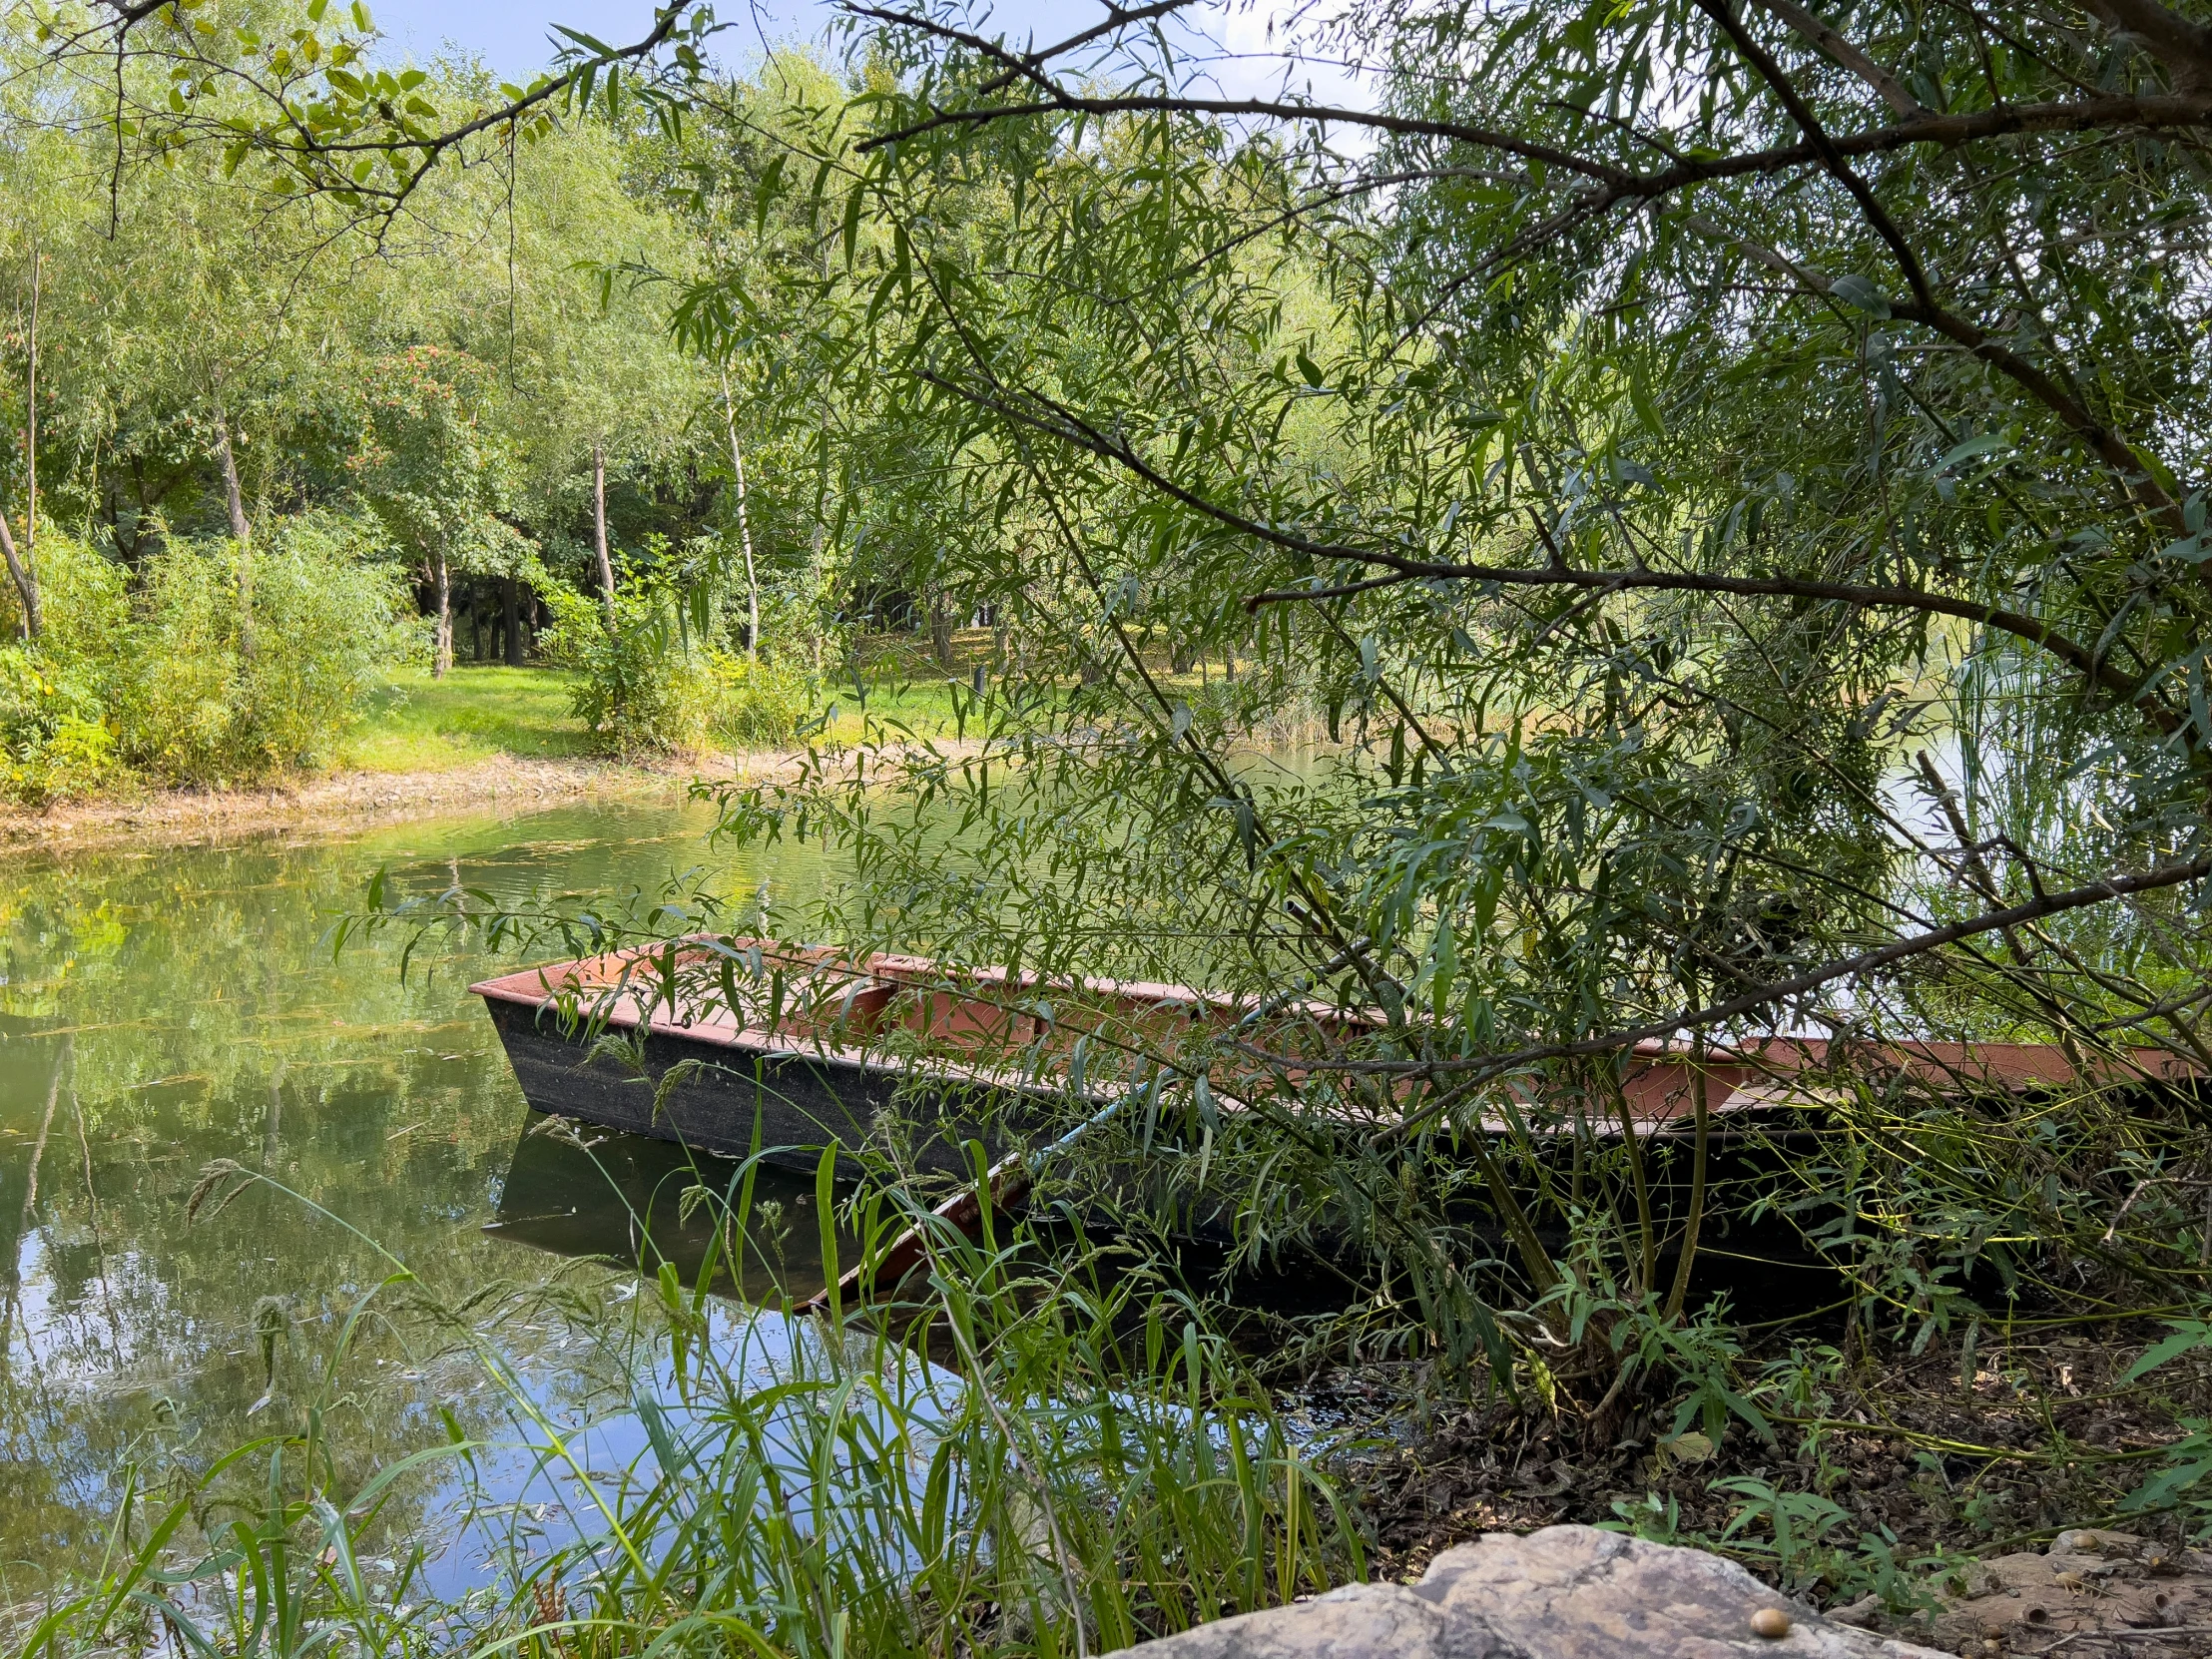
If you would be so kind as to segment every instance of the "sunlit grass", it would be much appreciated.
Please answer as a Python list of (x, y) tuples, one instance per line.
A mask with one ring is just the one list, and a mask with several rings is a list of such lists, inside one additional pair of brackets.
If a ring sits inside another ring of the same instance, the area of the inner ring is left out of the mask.
[(458, 665), (442, 680), (433, 680), (426, 670), (413, 667), (391, 671), (387, 685), (373, 696), (365, 723), (343, 749), (342, 765), (357, 771), (396, 773), (450, 770), (503, 756), (531, 759), (579, 757), (589, 752), (588, 733), (570, 708), (571, 673), (544, 667), (516, 668), (492, 665)]
[[(419, 667), (395, 668), (371, 701), (365, 722), (340, 750), (340, 768), (379, 774), (449, 771), (502, 757), (533, 759), (581, 758), (594, 752), (584, 725), (569, 707), (574, 674), (554, 668), (459, 664), (441, 682)], [(829, 718), (820, 735), (832, 741), (859, 742), (869, 726), (902, 728), (921, 738), (948, 738), (956, 732), (955, 694), (968, 691), (978, 670), (995, 682), (1000, 672), (991, 629), (956, 630), (950, 673), (931, 660), (925, 635), (881, 635), (864, 638), (843, 667), (827, 666), (818, 692), (820, 711)], [(1175, 672), (1162, 651), (1150, 670), (1170, 695), (1196, 695), (1207, 677), (1203, 670)]]

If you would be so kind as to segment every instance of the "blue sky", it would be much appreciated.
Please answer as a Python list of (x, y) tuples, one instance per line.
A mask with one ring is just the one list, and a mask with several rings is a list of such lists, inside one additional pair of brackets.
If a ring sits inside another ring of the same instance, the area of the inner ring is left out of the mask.
[[(654, 0), (367, 0), (377, 25), (398, 52), (422, 61), (451, 46), (481, 57), (505, 80), (523, 81), (551, 59), (550, 28), (557, 22), (617, 45), (641, 39), (650, 31)], [(1284, 90), (1284, 39), (1275, 31), (1314, 10), (1313, 0), (1206, 0), (1179, 17), (1179, 54), (1184, 73), (1201, 78), (1215, 96), (1277, 95)], [(727, 27), (715, 50), (723, 62), (742, 71), (757, 63), (766, 45), (821, 38), (833, 15), (830, 0), (715, 0), (717, 16)], [(1104, 19), (1100, 0), (970, 0), (971, 12), (989, 7), (985, 30), (1044, 43), (1066, 38)], [(1365, 105), (1369, 97), (1355, 81), (1318, 60), (1300, 67), (1295, 82), (1326, 102)], [(1364, 146), (1367, 137), (1357, 130), (1339, 130), (1339, 145)]]
[[(449, 45), (480, 55), (504, 77), (518, 80), (544, 65), (552, 50), (548, 43), (552, 23), (560, 23), (617, 44), (639, 39), (651, 29), (653, 0), (368, 0), (375, 22), (392, 44), (421, 59)], [(722, 37), (721, 54), (736, 65), (759, 56), (764, 38), (779, 41), (820, 35), (830, 9), (823, 0), (720, 0), (716, 15), (733, 27)], [(1034, 30), (1041, 41), (1071, 33), (1103, 17), (1103, 8), (1091, 0), (998, 0), (992, 15), (993, 28), (1014, 34)]]

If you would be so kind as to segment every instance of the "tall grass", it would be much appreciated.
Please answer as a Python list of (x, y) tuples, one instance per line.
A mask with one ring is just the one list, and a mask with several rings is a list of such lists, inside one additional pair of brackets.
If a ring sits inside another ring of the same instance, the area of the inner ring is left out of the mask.
[[(159, 1502), (131, 1477), (98, 1570), (23, 1621), (14, 1651), (26, 1658), (172, 1645), (179, 1653), (576, 1656), (653, 1653), (1089, 1655), (1322, 1588), (1363, 1569), (1358, 1539), (1339, 1502), (1198, 1303), (1083, 1240), (1048, 1251), (999, 1217), (975, 1240), (942, 1230), (899, 1300), (795, 1317), (790, 1293), (746, 1309), (712, 1293), (779, 1261), (777, 1212), (754, 1203), (756, 1159), (717, 1186), (699, 1178), (681, 1196), (687, 1220), (711, 1219), (714, 1242), (690, 1282), (645, 1247), (642, 1289), (611, 1322), (598, 1302), (533, 1299), (592, 1340), (592, 1363), (615, 1382), (589, 1410), (553, 1409), (500, 1351), (498, 1310), (513, 1298), (436, 1299), (402, 1263), (358, 1300), (293, 1426), (217, 1455)], [(390, 1320), (424, 1322), (490, 1382), (503, 1426), (470, 1429), (448, 1410), (420, 1450), (348, 1487), (339, 1483), (338, 1435), (363, 1332)], [(916, 1215), (890, 1188), (838, 1194), (827, 1158), (816, 1182), (824, 1269), (831, 1282), (854, 1246), (875, 1253)], [(428, 1492), (492, 1567), (466, 1595), (428, 1594), (431, 1545), (389, 1546)], [(265, 1175), (212, 1165), (194, 1202), (205, 1217)], [(498, 1526), (518, 1490), (549, 1498), (554, 1524)]]

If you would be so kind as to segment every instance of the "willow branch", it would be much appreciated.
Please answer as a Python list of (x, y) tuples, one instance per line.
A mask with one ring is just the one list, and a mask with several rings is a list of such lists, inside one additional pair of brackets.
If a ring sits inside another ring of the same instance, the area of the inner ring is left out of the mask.
[[(1270, 1062), (1311, 1071), (1457, 1075), (1470, 1084), (1548, 1060), (1609, 1054), (1691, 1030), (1707, 1029), (1806, 994), (1837, 981), (1869, 974), (1979, 934), (2016, 927), (2049, 916), (2202, 880), (2212, 873), (2212, 854), (2130, 876), (2115, 876), (1925, 931), (1722, 1001), (1659, 1021), (1573, 1041), (1531, 1046), (1504, 1055), (1421, 1060), (1333, 1062), (1307, 1057), (1252, 1052)], [(1385, 1131), (1386, 1139), (1415, 1133), (1447, 1106), (1440, 1099)]]
[(1119, 440), (1113, 439), (1040, 394), (1029, 394), (1053, 416), (1047, 419), (1006, 399), (922, 370), (923, 380), (1033, 429), (1048, 433), (1123, 467), (1160, 492), (1234, 530), (1294, 553), (1390, 570), (1391, 579), (1338, 588), (1274, 590), (1247, 598), (1246, 607), (1323, 598), (1415, 580), (1466, 580), (1507, 586), (1698, 592), (1754, 597), (1803, 598), (1950, 616), (1985, 626), (2033, 645), (2061, 661), (2106, 692), (2135, 707), (2164, 736), (2180, 731), (2185, 723), (2161, 706), (2144, 701), (2144, 687), (2096, 652), (2038, 619), (2000, 607), (1915, 589), (1770, 577), (1740, 577), (1646, 569), (1623, 571), (1582, 570), (1562, 565), (1540, 568), (1480, 565), (1413, 558), (1384, 550), (1326, 543), (1242, 515), (1175, 481)]

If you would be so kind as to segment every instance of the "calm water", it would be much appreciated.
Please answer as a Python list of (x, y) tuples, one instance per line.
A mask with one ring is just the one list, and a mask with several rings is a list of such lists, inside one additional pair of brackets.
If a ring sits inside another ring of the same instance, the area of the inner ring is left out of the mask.
[[(395, 935), (333, 955), (322, 935), (381, 867), (403, 891), (435, 891), (456, 880), (515, 899), (550, 890), (649, 890), (694, 867), (725, 892), (800, 896), (820, 875), (811, 846), (739, 857), (709, 848), (705, 808), (610, 806), (412, 825), (348, 839), (14, 857), (0, 871), (0, 1603), (22, 1600), (98, 1551), (127, 1469), (148, 1481), (254, 1435), (293, 1426), (347, 1308), (390, 1269), (368, 1242), (295, 1201), (260, 1188), (191, 1224), (186, 1201), (211, 1159), (268, 1171), (405, 1261), (440, 1293), (568, 1275), (587, 1294), (619, 1302), (630, 1282), (550, 1253), (636, 1257), (636, 1212), (652, 1204), (656, 1239), (680, 1260), (689, 1252), (673, 1214), (685, 1175), (669, 1148), (615, 1139), (584, 1155), (523, 1132), (526, 1110), (488, 1022), (464, 986), (494, 963), (447, 943), (420, 955), (403, 983)], [(422, 1350), (402, 1320), (365, 1338), (335, 1438), (360, 1472), (434, 1434), (441, 1406), (465, 1419), (493, 1408), (475, 1368)], [(503, 1324), (498, 1341), (541, 1398), (588, 1391), (591, 1359), (557, 1322), (522, 1315)], [(432, 1493), (409, 1525), (444, 1526)], [(816, 1264), (793, 1259), (792, 1281), (820, 1283)]]

